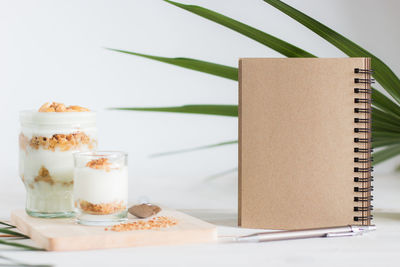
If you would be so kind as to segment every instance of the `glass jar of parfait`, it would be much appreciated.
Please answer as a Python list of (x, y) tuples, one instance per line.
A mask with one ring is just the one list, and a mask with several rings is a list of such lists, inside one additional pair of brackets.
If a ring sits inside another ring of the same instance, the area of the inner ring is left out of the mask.
[(74, 195), (75, 205), (78, 211), (77, 219), (78, 223), (88, 225), (111, 225), (125, 220), (127, 215), (128, 183), (127, 158), (127, 154), (116, 151), (98, 151), (94, 152), (82, 152), (74, 154), (75, 165), (74, 174)]
[(62, 104), (53, 102), (52, 104), (46, 103), (38, 110), (29, 110), (20, 112), (21, 132), (19, 138), (19, 173), (27, 191), (26, 200), (26, 211), (30, 216), (48, 218), (71, 217), (75, 215), (73, 201), (73, 172), (74, 166), (73, 153), (83, 151), (91, 151), (97, 149), (96, 113), (79, 106), (66, 106)]

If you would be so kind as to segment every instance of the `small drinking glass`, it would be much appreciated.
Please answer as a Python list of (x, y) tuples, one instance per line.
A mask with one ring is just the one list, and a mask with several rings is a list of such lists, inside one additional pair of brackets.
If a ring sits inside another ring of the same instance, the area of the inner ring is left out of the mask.
[(98, 151), (94, 152), (82, 152), (74, 153), (74, 202), (78, 213), (77, 218), (78, 223), (86, 225), (111, 225), (126, 220), (127, 216), (128, 183), (127, 160), (127, 154), (123, 152), (113, 151)]

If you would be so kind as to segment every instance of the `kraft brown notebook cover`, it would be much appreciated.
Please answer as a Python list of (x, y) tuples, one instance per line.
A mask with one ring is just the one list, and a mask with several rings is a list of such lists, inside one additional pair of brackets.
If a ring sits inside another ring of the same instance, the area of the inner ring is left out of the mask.
[(253, 228), (290, 229), (351, 225), (369, 225), (371, 221), (371, 133), (371, 74), (369, 58), (245, 58), (239, 60), (239, 226)]

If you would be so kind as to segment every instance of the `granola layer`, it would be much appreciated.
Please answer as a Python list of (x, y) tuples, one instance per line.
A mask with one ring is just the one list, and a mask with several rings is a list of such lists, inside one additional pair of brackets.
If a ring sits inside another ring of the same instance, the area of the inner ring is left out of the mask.
[(20, 148), (26, 150), (26, 143), (29, 143), (29, 146), (34, 149), (39, 149), (40, 147), (46, 150), (56, 151), (54, 149), (58, 148), (62, 151), (67, 151), (73, 149), (78, 149), (82, 145), (88, 145), (88, 149), (93, 149), (97, 141), (92, 139), (87, 135), (83, 132), (77, 132), (69, 134), (54, 134), (52, 137), (34, 136), (28, 141), (28, 138), (21, 133), (20, 136)]
[(89, 202), (85, 200), (79, 200), (79, 207), (86, 213), (96, 215), (106, 215), (115, 213), (126, 210), (126, 204), (122, 201), (116, 201), (109, 203), (94, 204)]
[(34, 182), (38, 182), (42, 181), (51, 184), (49, 185), (53, 185), (55, 181), (53, 179), (49, 173), (48, 169), (43, 166), (39, 169), (38, 177), (37, 175), (34, 179)]
[[(48, 169), (43, 166), (39, 169), (38, 175), (34, 178), (33, 182), (29, 184), (29, 187), (33, 189), (34, 187), (34, 183), (43, 182), (53, 185), (56, 183), (60, 184), (63, 186), (70, 186), (74, 184), (73, 180), (69, 181), (57, 181), (53, 179), (48, 170)], [(22, 175), (22, 178), (25, 183), (24, 175)]]

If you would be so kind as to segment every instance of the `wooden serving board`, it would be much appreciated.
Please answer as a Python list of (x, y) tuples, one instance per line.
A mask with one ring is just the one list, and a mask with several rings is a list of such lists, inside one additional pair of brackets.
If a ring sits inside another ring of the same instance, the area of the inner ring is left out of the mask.
[[(23, 210), (16, 210), (11, 212), (11, 222), (23, 233), (27, 235), (40, 246), (49, 251), (61, 251), (82, 250), (129, 247), (136, 246), (159, 245), (168, 245), (194, 243), (211, 242), (216, 240), (217, 236), (216, 227), (211, 224), (183, 213), (175, 210), (164, 209), (155, 216), (166, 216), (174, 218), (178, 221), (177, 225), (167, 228), (156, 230), (135, 230), (122, 232), (106, 231), (104, 226), (84, 226), (76, 223), (74, 218), (62, 219), (44, 219), (31, 217)], [(135, 217), (130, 215), (129, 221), (140, 220)]]

